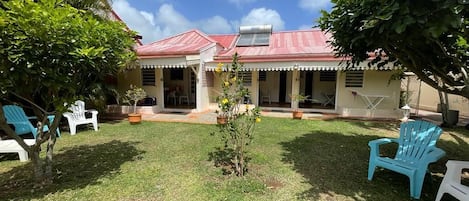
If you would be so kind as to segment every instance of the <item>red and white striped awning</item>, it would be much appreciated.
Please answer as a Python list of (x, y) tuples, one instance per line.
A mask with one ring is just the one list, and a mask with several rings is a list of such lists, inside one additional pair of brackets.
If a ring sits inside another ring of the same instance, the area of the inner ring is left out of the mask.
[(185, 68), (189, 66), (193, 66), (199, 64), (200, 62), (200, 56), (198, 55), (189, 55), (187, 56), (182, 57), (162, 58), (141, 59), (140, 60), (140, 66), (142, 69), (163, 68)]
[[(376, 66), (369, 66), (366, 64), (355, 67), (352, 69), (347, 69), (346, 65), (339, 62), (273, 62), (269, 63), (265, 62), (266, 63), (245, 63), (241, 71), (291, 71), (295, 70), (304, 71), (330, 71), (353, 70), (394, 70), (399, 68), (392, 65), (389, 65), (379, 68)], [(205, 66), (205, 71), (215, 71), (217, 64), (213, 63), (206, 63)], [(223, 67), (224, 69), (227, 67)]]

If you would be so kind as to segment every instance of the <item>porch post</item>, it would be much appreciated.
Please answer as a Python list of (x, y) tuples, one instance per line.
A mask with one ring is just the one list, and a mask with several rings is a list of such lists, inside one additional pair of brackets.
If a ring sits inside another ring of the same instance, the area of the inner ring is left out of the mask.
[(252, 76), (251, 81), (252, 79), (251, 88), (251, 99), (252, 103), (250, 103), (256, 105), (254, 106), (259, 106), (259, 79), (258, 81), (259, 74), (258, 76), (259, 71), (250, 71), (252, 72)]
[(156, 75), (155, 80), (156, 78), (157, 92), (157, 104), (159, 111), (162, 111), (165, 107), (164, 102), (165, 97), (164, 96), (164, 86), (163, 69), (161, 68), (156, 68)]
[[(292, 88), (291, 90), (292, 94), (299, 94), (300, 84), (300, 72), (297, 68), (294, 68), (292, 74)], [(300, 106), (299, 105), (298, 101), (291, 101), (291, 107), (292, 109), (296, 109)], [(296, 65), (294, 66), (296, 67)]]

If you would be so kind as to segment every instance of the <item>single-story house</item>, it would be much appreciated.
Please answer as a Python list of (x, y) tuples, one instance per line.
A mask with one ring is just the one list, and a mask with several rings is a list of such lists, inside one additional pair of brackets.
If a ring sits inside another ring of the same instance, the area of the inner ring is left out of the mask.
[[(215, 98), (220, 94), (221, 84), (214, 71), (218, 63), (230, 64), (234, 53), (238, 53), (240, 62), (244, 63), (243, 73), (244, 81), (251, 93), (245, 102), (259, 106), (264, 110), (289, 111), (299, 107), (306, 112), (335, 113), (343, 116), (354, 117), (401, 118), (403, 114), (399, 108), (400, 80), (391, 80), (391, 76), (399, 70), (392, 65), (380, 67), (370, 66), (366, 63), (352, 69), (347, 68), (343, 58), (337, 58), (327, 42), (332, 36), (317, 29), (274, 32), (271, 25), (262, 25), (258, 26), (241, 26), (238, 33), (230, 34), (208, 35), (198, 30), (190, 30), (137, 48), (140, 67), (118, 75), (118, 87), (123, 91), (129, 88), (130, 84), (142, 86), (149, 96), (156, 97), (156, 105), (152, 107), (151, 112), (199, 112), (217, 109)], [(291, 94), (303, 94), (309, 97), (304, 102), (298, 103), (290, 98)]]

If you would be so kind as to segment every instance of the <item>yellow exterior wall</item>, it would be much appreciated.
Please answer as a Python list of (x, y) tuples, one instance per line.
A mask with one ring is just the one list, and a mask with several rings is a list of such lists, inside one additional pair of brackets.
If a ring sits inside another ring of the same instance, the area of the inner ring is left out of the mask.
[[(437, 106), (440, 102), (439, 98), (438, 91), (427, 84), (421, 81), (415, 76), (410, 76), (402, 81), (401, 90), (406, 91), (407, 87), (408, 79), (409, 81), (409, 104), (414, 110), (418, 109), (433, 111), (437, 111)], [(449, 109), (454, 110), (459, 110), (460, 115), (469, 116), (469, 100), (461, 96), (456, 95), (448, 94)]]
[[(394, 72), (395, 71), (385, 71), (367, 70), (364, 71), (363, 84), (363, 88), (353, 88), (345, 87), (345, 82), (346, 72), (342, 71), (338, 71), (337, 94), (337, 112), (345, 116), (357, 116), (391, 118), (398, 118), (402, 117), (402, 112), (399, 108), (398, 110), (399, 102), (400, 80), (389, 81)], [(376, 110), (367, 109), (362, 96), (353, 94), (352, 91), (359, 91), (364, 94), (375, 95), (381, 95), (388, 96), (377, 106)]]

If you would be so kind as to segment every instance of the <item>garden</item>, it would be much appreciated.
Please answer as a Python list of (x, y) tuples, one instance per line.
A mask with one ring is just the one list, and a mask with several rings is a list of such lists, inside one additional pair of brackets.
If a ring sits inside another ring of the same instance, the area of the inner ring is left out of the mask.
[[(409, 182), (406, 176), (386, 170), (377, 170), (373, 181), (367, 181), (367, 173), (369, 153), (368, 142), (379, 137), (398, 137), (398, 122), (383, 122), (343, 120), (297, 120), (282, 118), (262, 117), (262, 121), (256, 124), (252, 143), (247, 149), (247, 170), (243, 178), (224, 172), (220, 162), (226, 160), (223, 150), (223, 142), (217, 137), (209, 134), (220, 130), (216, 125), (154, 122), (143, 122), (137, 125), (131, 125), (126, 121), (101, 122), (99, 132), (89, 129), (82, 129), (73, 137), (64, 130), (55, 147), (54, 166), (55, 177), (52, 184), (37, 189), (34, 184), (31, 162), (22, 163), (17, 160), (17, 154), (2, 154), (0, 162), (0, 196), (1, 200), (385, 200), (409, 200)], [(429, 167), (433, 176), (425, 179), (421, 200), (434, 200), (438, 188), (446, 169), (445, 164), (447, 159), (466, 160), (469, 153), (469, 133), (464, 128), (446, 129), (436, 145), (446, 151), (446, 156)], [(384, 150), (391, 155), (394, 147), (389, 147)]]

